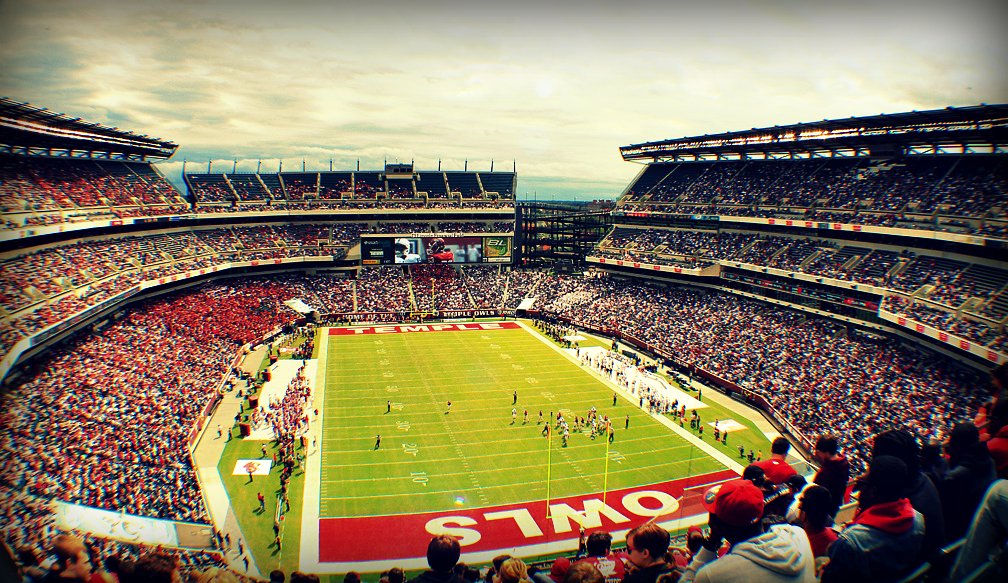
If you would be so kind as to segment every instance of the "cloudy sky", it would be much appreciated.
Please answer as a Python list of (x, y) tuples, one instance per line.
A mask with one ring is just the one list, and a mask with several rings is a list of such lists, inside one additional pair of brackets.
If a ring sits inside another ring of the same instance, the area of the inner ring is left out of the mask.
[(321, 2), (0, 0), (0, 95), (90, 120), (174, 141), (182, 146), (171, 160), (159, 166), (171, 177), (178, 177), (184, 160), (203, 170), (210, 158), (218, 168), (254, 170), (259, 159), (265, 168), (301, 168), (327, 169), (331, 158), (336, 168), (379, 169), (385, 160), (415, 161), (417, 169), (469, 169), (518, 168), (520, 196), (557, 199), (607, 197), (619, 194), (641, 167), (621, 160), (618, 146), (651, 140), (833, 118), (1008, 101), (1007, 11), (999, 0), (822, 2), (807, 0), (677, 2), (673, 0), (544, 1), (370, 0)]

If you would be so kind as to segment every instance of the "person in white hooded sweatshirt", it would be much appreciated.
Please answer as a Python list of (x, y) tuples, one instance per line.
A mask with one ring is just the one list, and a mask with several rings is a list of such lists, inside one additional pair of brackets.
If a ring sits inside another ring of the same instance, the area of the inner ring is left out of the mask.
[[(709, 524), (710, 533), (680, 579), (680, 583), (700, 582), (735, 583), (816, 583), (814, 558), (807, 536), (802, 528), (785, 524), (773, 525), (764, 533), (761, 522), (764, 506), (763, 492), (750, 481), (738, 479), (714, 487), (706, 493), (703, 502), (710, 513)], [(725, 539), (731, 544), (730, 550), (720, 557), (716, 554)]]

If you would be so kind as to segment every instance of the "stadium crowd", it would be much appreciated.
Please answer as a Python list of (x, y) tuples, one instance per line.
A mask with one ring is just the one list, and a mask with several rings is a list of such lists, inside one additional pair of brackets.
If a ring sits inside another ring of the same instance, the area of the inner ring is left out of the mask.
[[(271, 210), (310, 210), (316, 208), (348, 209), (361, 208), (493, 208), (514, 204), (511, 191), (499, 192), (492, 200), (479, 190), (465, 192), (469, 198), (413, 200), (413, 187), (403, 186), (384, 199), (375, 200), (378, 183), (360, 182), (355, 190), (347, 172), (344, 180), (319, 179), (320, 173), (288, 174), (188, 174), (186, 178), (192, 200), (187, 200), (150, 164), (84, 160), (57, 160), (10, 155), (0, 156), (0, 220), (3, 228), (10, 229), (94, 220), (195, 213), (252, 212)], [(342, 200), (344, 191), (352, 194), (350, 199)], [(331, 201), (320, 205), (316, 199)]]
[(937, 217), (1004, 218), (1003, 194), (1007, 189), (1004, 157), (960, 156), (926, 157), (909, 157), (893, 162), (875, 162), (862, 159), (794, 160), (763, 160), (652, 164), (629, 188), (621, 204), (624, 210), (648, 210), (705, 215), (728, 214), (756, 216), (797, 216), (805, 219), (944, 230), (979, 230), (979, 221), (946, 224)]
[[(6, 437), (0, 449), (0, 461), (7, 470), (0, 478), (0, 486), (18, 494), (8, 499), (61, 500), (155, 517), (204, 522), (207, 518), (185, 448), (188, 431), (230, 367), (238, 346), (297, 318), (282, 302), (298, 297), (324, 311), (347, 303), (346, 290), (355, 289), (359, 311), (381, 311), (408, 304), (410, 278), (401, 265), (363, 270), (355, 282), (332, 277), (293, 275), (207, 284), (131, 311), (125, 319), (53, 352), (48, 362), (3, 397), (0, 418)], [(632, 283), (607, 277), (559, 276), (543, 270), (466, 269), (462, 278), (449, 266), (422, 268), (452, 270), (427, 276), (450, 276), (461, 289), (497, 290), (490, 304), (512, 304), (534, 296), (544, 316), (641, 340), (690, 364), (766, 398), (778, 415), (810, 438), (830, 432), (844, 435), (843, 450), (854, 476), (870, 469), (874, 435), (895, 427), (905, 428), (923, 441), (948, 439), (951, 426), (972, 416), (979, 406), (978, 378), (940, 359), (924, 357), (908, 347), (864, 339), (835, 323), (723, 294)], [(39, 545), (48, 532), (33, 527), (32, 513), (8, 504), (2, 508)], [(289, 418), (295, 427), (302, 414), (294, 411)], [(296, 391), (290, 402), (304, 402)], [(460, 294), (444, 297), (459, 302)]]

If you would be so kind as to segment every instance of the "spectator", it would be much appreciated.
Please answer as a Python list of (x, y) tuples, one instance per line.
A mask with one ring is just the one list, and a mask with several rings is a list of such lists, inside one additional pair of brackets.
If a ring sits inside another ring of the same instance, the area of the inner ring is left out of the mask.
[(773, 440), (771, 447), (771, 456), (767, 459), (756, 463), (756, 465), (763, 469), (766, 479), (774, 484), (784, 484), (789, 477), (798, 474), (787, 462), (787, 456), (790, 449), (791, 445), (787, 438), (779, 436)]
[(79, 537), (62, 534), (56, 536), (52, 542), (51, 553), (55, 559), (50, 571), (47, 580), (66, 582), (79, 581), (83, 583), (88, 582), (92, 574), (92, 565), (87, 547)]
[[(286, 578), (285, 573), (279, 569), (275, 569), (270, 572), (269, 577), (269, 583), (285, 583)], [(401, 581), (397, 583), (402, 583)]]
[(963, 537), (989, 486), (996, 478), (994, 463), (985, 446), (979, 442), (979, 432), (973, 423), (963, 422), (953, 428), (946, 447), (949, 458), (949, 470), (938, 485), (945, 526), (946, 543)]
[(318, 575), (310, 574), (306, 574), (299, 571), (295, 571), (291, 573), (290, 579), (290, 583), (319, 583), (320, 579)]
[(600, 531), (594, 531), (588, 535), (585, 545), (586, 557), (577, 562), (593, 564), (605, 578), (606, 583), (617, 583), (623, 580), (625, 573), (625, 569), (622, 559), (611, 551), (612, 536), (608, 532)]
[(426, 555), (430, 569), (411, 579), (410, 583), (454, 583), (458, 580), (454, 576), (453, 569), (460, 559), (461, 548), (457, 539), (447, 535), (441, 535), (433, 537), (428, 545)]
[(1004, 399), (992, 408), (991, 414), (987, 428), (991, 436), (986, 445), (995, 465), (998, 478), (1008, 479), (1008, 399)]
[(343, 583), (361, 583), (361, 576), (359, 572), (354, 571), (350, 571), (344, 576)]
[(828, 526), (832, 519), (828, 511), (832, 503), (831, 494), (826, 488), (813, 484), (804, 490), (799, 497), (799, 520), (808, 537), (814, 557), (826, 557), (829, 546), (837, 539), (837, 532)]
[(987, 491), (981, 504), (970, 525), (964, 544), (950, 573), (948, 581), (962, 581), (990, 560), (992, 553), (999, 549), (1003, 550), (1008, 540), (1008, 480), (1000, 479), (993, 483)]
[(135, 564), (134, 569), (133, 576), (135, 580), (153, 583), (178, 583), (181, 578), (178, 571), (178, 565), (176, 561), (169, 556), (152, 553), (140, 558)]
[(942, 443), (934, 438), (921, 446), (921, 456), (920, 469), (936, 486), (940, 483), (948, 469), (947, 461), (942, 454)]
[(629, 531), (627, 535), (627, 559), (630, 571), (625, 576), (624, 583), (655, 583), (660, 576), (671, 572), (671, 568), (666, 562), (665, 558), (669, 548), (670, 538), (668, 532), (653, 522), (648, 522)]
[(907, 473), (907, 481), (904, 494), (910, 501), (911, 505), (924, 516), (925, 524), (924, 557), (929, 558), (945, 541), (945, 523), (941, 500), (936, 487), (919, 469), (920, 452), (918, 442), (909, 432), (902, 430), (889, 430), (878, 434), (875, 438), (873, 446), (873, 458), (882, 455), (898, 457), (905, 464)]
[(896, 580), (918, 566), (923, 559), (925, 528), (923, 515), (914, 509), (905, 495), (908, 472), (903, 461), (894, 456), (880, 455), (873, 458), (867, 475), (862, 485), (858, 511), (853, 522), (839, 534), (838, 539), (829, 548), (829, 560), (822, 573), (821, 583), (861, 581), (883, 582)]
[(838, 440), (835, 435), (823, 435), (818, 438), (814, 447), (814, 457), (820, 464), (820, 468), (813, 479), (813, 483), (820, 485), (831, 492), (831, 501), (829, 512), (830, 516), (835, 516), (843, 501), (850, 474), (849, 464), (845, 456), (839, 453)]
[[(709, 511), (709, 535), (680, 579), (682, 583), (697, 582), (815, 582), (815, 570), (814, 559), (807, 536), (801, 528), (785, 524), (775, 524), (764, 533), (761, 521), (764, 510), (763, 491), (748, 480), (740, 479), (727, 482), (710, 489), (704, 496), (704, 505)], [(716, 556), (725, 539), (732, 547), (721, 557)]]
[(604, 583), (606, 579), (599, 569), (590, 563), (579, 561), (571, 566), (563, 579), (563, 583)]
[(500, 579), (501, 583), (529, 583), (527, 565), (521, 559), (515, 558), (510, 558), (501, 565), (500, 572)]
[(1008, 362), (1001, 364), (990, 372), (990, 381), (991, 398), (980, 407), (975, 418), (975, 422), (981, 433), (981, 439), (984, 441), (994, 434), (987, 427), (989, 421), (988, 417), (993, 414), (993, 410), (997, 404), (1004, 401), (1008, 401)]

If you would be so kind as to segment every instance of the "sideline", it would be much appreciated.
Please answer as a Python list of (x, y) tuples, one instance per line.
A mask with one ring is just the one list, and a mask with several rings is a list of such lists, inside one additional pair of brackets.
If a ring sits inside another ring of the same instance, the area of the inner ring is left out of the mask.
[[(541, 341), (549, 346), (601, 382), (612, 389), (623, 399), (639, 409), (639, 398), (593, 368), (584, 365), (577, 359), (574, 349), (564, 349), (543, 335), (533, 327), (527, 325), (523, 322), (519, 322), (523, 328)], [(652, 418), (669, 428), (689, 443), (715, 459), (729, 469), (741, 475), (744, 468), (741, 464), (683, 428), (674, 423), (664, 415), (659, 413), (649, 413)]]
[[(219, 471), (218, 467), (228, 440), (224, 437), (216, 437), (216, 425), (233, 432), (235, 428), (234, 419), (242, 407), (242, 400), (239, 389), (234, 388), (224, 394), (213, 414), (207, 421), (206, 426), (193, 451), (193, 458), (206, 501), (212, 524), (223, 535), (228, 534), (232, 540), (231, 549), (223, 550), (225, 558), (232, 569), (239, 573), (246, 573), (250, 576), (262, 578), (254, 556), (249, 546), (248, 540), (242, 532)], [(243, 540), (250, 566), (246, 571), (237, 550), (239, 540)]]
[[(738, 401), (730, 397), (714, 386), (708, 385), (694, 378), (690, 382), (690, 386), (704, 391), (705, 398), (739, 415), (752, 422), (770, 442), (781, 435), (760, 410)], [(787, 459), (788, 463), (792, 465), (799, 462), (811, 466), (813, 461), (801, 455), (797, 447), (791, 447)], [(660, 361), (640, 352), (637, 348), (622, 342), (621, 347), (632, 352), (640, 357), (642, 361), (658, 363), (661, 367)], [(611, 340), (578, 328), (579, 333), (600, 342), (611, 342)]]
[(319, 413), (310, 423), (309, 435), (317, 445), (313, 449), (309, 446), (305, 468), (300, 535), (300, 546), (299, 569), (305, 572), (324, 574), (319, 568), (319, 533), (322, 447), (324, 438), (323, 433), (325, 410), (325, 400), (329, 331), (329, 327), (316, 327), (317, 340), (316, 376), (312, 394), (313, 402), (311, 406), (318, 409)]

